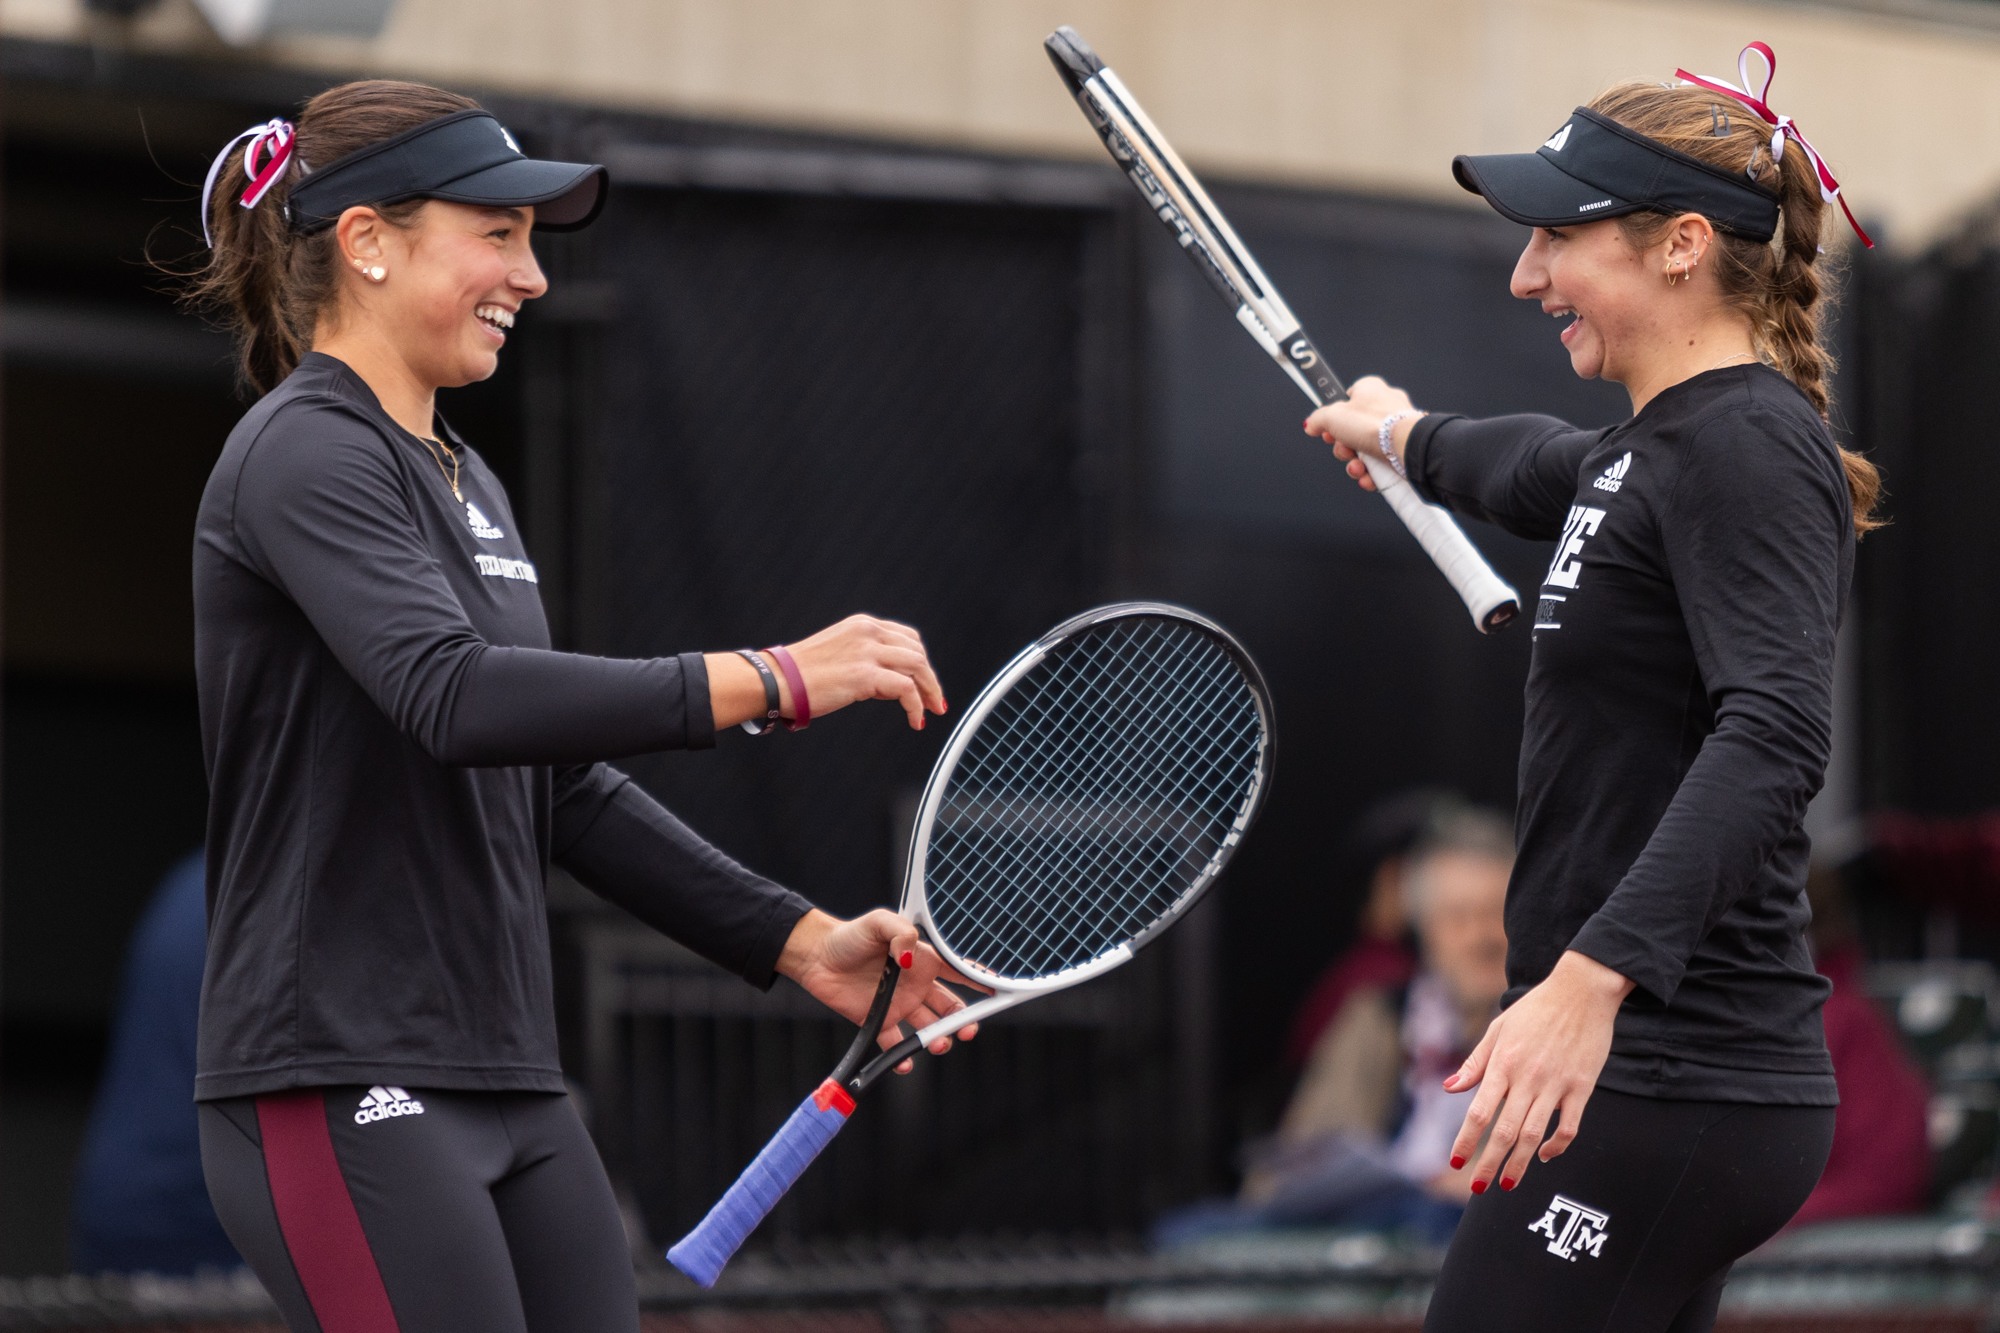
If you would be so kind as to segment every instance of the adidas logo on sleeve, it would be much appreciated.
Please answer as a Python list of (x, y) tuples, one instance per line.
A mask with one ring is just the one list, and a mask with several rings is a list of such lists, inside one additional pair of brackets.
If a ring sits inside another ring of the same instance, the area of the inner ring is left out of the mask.
[(1596, 488), (1607, 492), (1616, 493), (1621, 489), (1623, 480), (1629, 470), (1632, 460), (1632, 451), (1628, 451), (1591, 484)]
[(356, 1123), (362, 1125), (394, 1117), (423, 1114), (425, 1109), (421, 1101), (409, 1095), (403, 1088), (378, 1085), (370, 1089), (362, 1100), (354, 1118)]

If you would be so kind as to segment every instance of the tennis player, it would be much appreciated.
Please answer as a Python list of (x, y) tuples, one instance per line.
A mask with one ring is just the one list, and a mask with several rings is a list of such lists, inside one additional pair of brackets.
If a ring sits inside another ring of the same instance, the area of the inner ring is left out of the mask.
[(528, 159), (501, 123), (466, 98), (413, 84), (374, 81), (340, 86), (224, 147), (203, 193), (210, 256), (192, 294), (237, 332), (244, 378), (264, 395), (231, 434), (204, 493), (194, 550), (198, 679), (211, 804), (208, 840), (208, 954), (201, 1009), (197, 1084), (205, 1175), (224, 1227), (298, 1333), (637, 1331), (633, 1275), (619, 1213), (591, 1141), (563, 1091), (552, 1000), (543, 882), (550, 861), (652, 925), (762, 988), (784, 974), (847, 1018), (861, 1019), (891, 954), (904, 969), (889, 1020), (924, 1024), (961, 1007), (913, 926), (885, 910), (840, 922), (719, 853), (603, 760), (642, 752), (712, 747), (718, 729), (796, 727), (862, 699), (895, 700), (915, 728), (946, 704), (916, 631), (860, 615), (787, 647), (621, 661), (551, 651), (535, 573), (505, 493), (482, 459), (436, 417), (436, 391), (488, 378), (522, 305), (546, 291), (529, 233), (585, 227), (604, 205), (602, 167)]
[[(1782, 1228), (1814, 1187), (1831, 1144), (1836, 1091), (1820, 1019), (1827, 988), (1807, 953), (1805, 812), (1829, 760), (1833, 654), (1858, 534), (1875, 525), (1876, 470), (1836, 445), (1826, 425), (1828, 356), (1819, 342), (1822, 218), (1839, 188), (1803, 135), (1763, 101), (1774, 59), (1760, 43), (1742, 61), (1743, 85), (1625, 83), (1578, 110), (1534, 153), (1456, 158), (1457, 181), (1532, 231), (1510, 288), (1557, 319), (1574, 372), (1626, 386), (1634, 416), (1611, 429), (1584, 431), (1540, 415), (1479, 420), (1415, 410), (1406, 394), (1372, 377), (1307, 421), (1368, 486), (1358, 453), (1383, 456), (1429, 500), (1555, 546), (1535, 615), (1520, 776), (1519, 855), (1508, 892), (1508, 1005), (1446, 1089), (1479, 1088), (1452, 1151), (1476, 1196), (1451, 1245), (1425, 1327), (1432, 1331), (1709, 1330), (1731, 1262)], [(1765, 60), (1765, 88), (1750, 94), (1750, 55)]]

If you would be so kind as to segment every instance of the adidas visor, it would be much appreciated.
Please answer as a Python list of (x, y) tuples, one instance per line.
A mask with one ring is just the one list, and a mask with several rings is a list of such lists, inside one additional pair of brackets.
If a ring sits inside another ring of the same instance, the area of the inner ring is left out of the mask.
[(601, 211), (608, 188), (608, 172), (602, 166), (529, 159), (498, 120), (484, 110), (468, 110), (428, 121), (396, 137), (366, 147), (308, 173), (292, 188), (287, 203), (293, 229), (306, 234), (331, 226), (348, 207), (430, 198), (484, 207), (534, 207), (537, 230), (568, 231), (586, 227)]
[(1582, 106), (1536, 153), (1462, 156), (1453, 159), (1453, 175), (1465, 190), (1482, 195), (1495, 210), (1515, 222), (1535, 227), (1558, 227), (1645, 211), (1703, 214), (1718, 229), (1756, 241), (1769, 241), (1775, 234), (1780, 214), (1776, 196), (1748, 180), (1653, 140)]

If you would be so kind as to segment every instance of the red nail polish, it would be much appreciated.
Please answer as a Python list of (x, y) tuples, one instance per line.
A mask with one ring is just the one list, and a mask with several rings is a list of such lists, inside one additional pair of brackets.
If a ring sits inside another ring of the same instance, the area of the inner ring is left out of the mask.
[(1450, 1165), (1453, 1170), (1462, 1169), (1466, 1160), (1463, 1156), (1454, 1155), (1450, 1160)]
[(1511, 1191), (1515, 1186), (1516, 1182), (1512, 1179), (1506, 1178), (1502, 1178), (1500, 1183), (1503, 1191)]
[(1487, 1187), (1487, 1182), (1475, 1180), (1471, 1185), (1471, 1191), (1475, 1194), (1483, 1194)]
[(898, 963), (901, 968), (907, 970), (913, 967), (914, 959), (913, 952), (906, 950), (899, 956)]

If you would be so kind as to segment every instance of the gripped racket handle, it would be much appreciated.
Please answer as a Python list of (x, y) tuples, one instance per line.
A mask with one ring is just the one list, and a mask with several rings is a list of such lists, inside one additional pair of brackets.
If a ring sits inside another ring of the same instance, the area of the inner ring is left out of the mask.
[(667, 1252), (668, 1261), (705, 1288), (712, 1287), (732, 1256), (844, 1125), (854, 1108), (853, 1094), (861, 1092), (885, 1070), (912, 1054), (919, 1042), (908, 1039), (870, 1063), (867, 1056), (884, 1025), (902, 969), (893, 956), (887, 959), (869, 1010), (849, 1048), (830, 1076), (798, 1107), (700, 1224)]
[[(1521, 606), (1517, 592), (1496, 574), (1445, 509), (1425, 502), (1387, 462), (1370, 454), (1361, 455), (1376, 488), (1462, 598), (1477, 627), (1485, 634), (1504, 626), (1517, 617)], [(1347, 390), (1301, 328), (1282, 340), (1282, 351), (1295, 378), (1319, 406), (1347, 399)]]
[(855, 1106), (853, 1100), (839, 1084), (828, 1078), (795, 1111), (697, 1227), (669, 1250), (666, 1257), (673, 1265), (704, 1288), (712, 1287), (731, 1257), (840, 1130)]
[(1507, 625), (1520, 611), (1519, 595), (1487, 565), (1484, 559), (1446, 511), (1423, 501), (1409, 484), (1384, 461), (1372, 455), (1362, 455), (1379, 494), (1385, 499), (1460, 595), (1479, 629), (1487, 633)]

